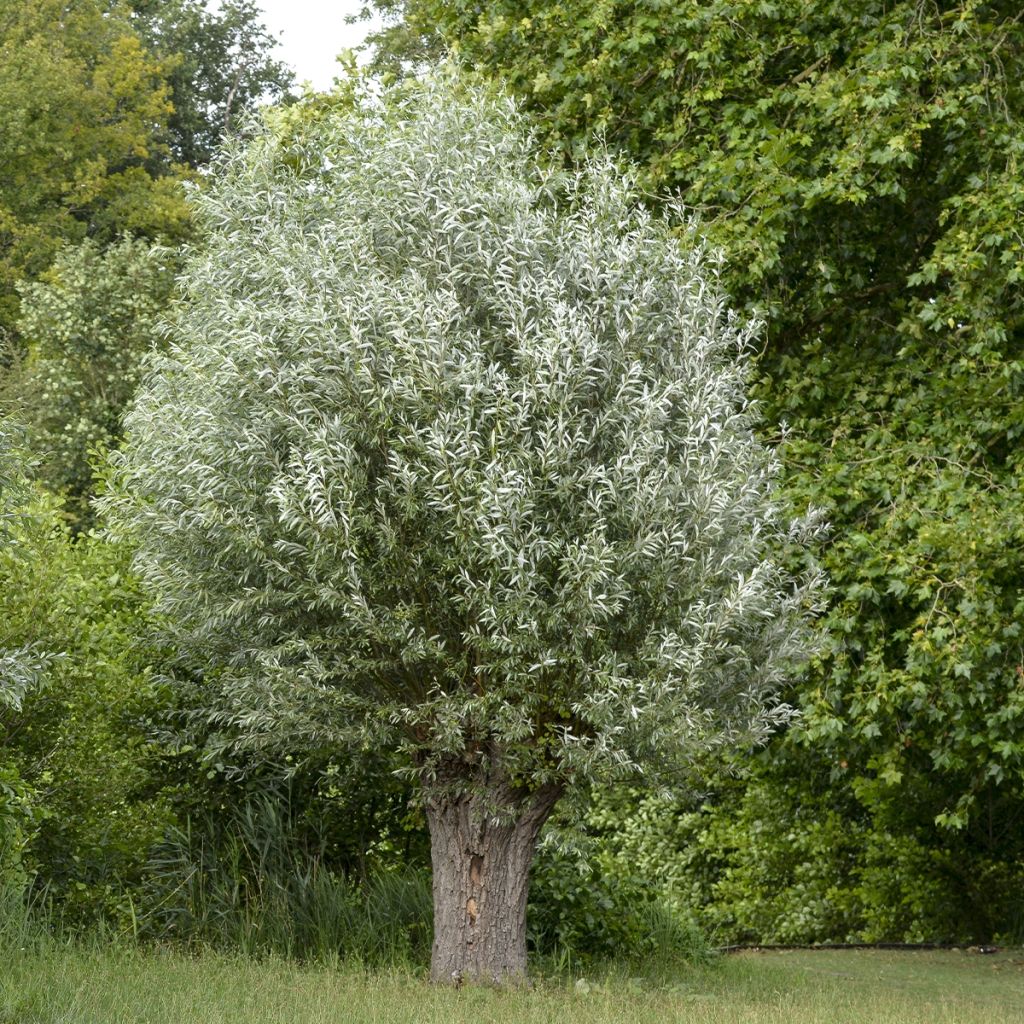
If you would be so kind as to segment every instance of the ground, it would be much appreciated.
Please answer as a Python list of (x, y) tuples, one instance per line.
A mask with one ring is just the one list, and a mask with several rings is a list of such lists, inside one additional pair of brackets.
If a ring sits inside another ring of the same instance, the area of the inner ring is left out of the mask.
[(968, 952), (817, 951), (729, 955), (703, 967), (683, 967), (659, 979), (632, 977), (626, 973), (539, 980), (530, 992), (435, 988), (412, 972), (368, 973), (349, 967), (304, 967), (277, 961), (261, 962), (206, 953), (190, 957), (174, 952), (140, 952), (129, 949), (14, 951), (0, 969), (0, 1024), (301, 1024), (613, 1024), (883, 1024), (1020, 1024), (1024, 1019), (1024, 950), (986, 956)]

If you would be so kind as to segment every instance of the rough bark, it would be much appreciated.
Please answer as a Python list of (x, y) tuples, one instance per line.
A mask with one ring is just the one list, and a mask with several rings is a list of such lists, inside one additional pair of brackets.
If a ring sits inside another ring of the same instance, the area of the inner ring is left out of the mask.
[(485, 792), (469, 794), (438, 791), (426, 793), (426, 814), (430, 832), (433, 875), (434, 933), (431, 974), (433, 982), (460, 984), (470, 982), (495, 984), (520, 983), (527, 977), (526, 914), (529, 873), (540, 829), (556, 803), (561, 791), (552, 786), (530, 794), (516, 794), (502, 785), (491, 785)]

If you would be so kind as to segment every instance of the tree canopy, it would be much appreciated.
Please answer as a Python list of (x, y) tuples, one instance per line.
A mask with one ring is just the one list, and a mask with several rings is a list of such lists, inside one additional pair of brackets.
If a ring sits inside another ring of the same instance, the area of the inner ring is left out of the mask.
[(213, 11), (201, 0), (131, 0), (135, 26), (150, 51), (168, 60), (167, 82), (173, 107), (167, 122), (170, 149), (176, 159), (195, 168), (209, 163), (225, 135), (233, 129), (244, 112), (251, 112), (259, 101), (280, 99), (292, 83), (293, 73), (272, 55), (278, 41), (264, 27), (258, 6), (249, 0), (222, 0)]
[(24, 360), (10, 371), (1, 393), (27, 428), (27, 444), (39, 454), (38, 477), (55, 493), (69, 496), (68, 512), (83, 523), (88, 517), (87, 501), (94, 483), (91, 462), (97, 450), (115, 446), (120, 440), (122, 414), (139, 385), (144, 359), (159, 340), (158, 322), (169, 304), (178, 252), (128, 237), (103, 247), (89, 239), (78, 245), (66, 246), (40, 280), (21, 285), (22, 311), (16, 326), (27, 351)]
[(159, 239), (178, 239), (188, 232), (189, 213), (181, 187), (182, 168), (175, 167), (166, 143), (166, 124), (173, 110), (165, 77), (171, 65), (149, 54), (133, 27), (126, 7), (89, 0), (69, 5), (53, 0), (8, 0), (0, 9), (0, 109), (4, 118), (4, 144), (0, 151), (0, 328), (12, 329), (18, 306), (15, 284), (45, 271), (62, 244), (88, 237), (107, 242), (123, 232)]

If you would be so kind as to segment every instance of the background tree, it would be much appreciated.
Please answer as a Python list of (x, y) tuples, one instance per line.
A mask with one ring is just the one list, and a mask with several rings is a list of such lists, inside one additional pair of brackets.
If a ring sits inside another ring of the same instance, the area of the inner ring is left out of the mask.
[(813, 0), (797, 7), (696, 0), (680, 3), (548, 2), (384, 0), (373, 5), (402, 23), (375, 36), (377, 68), (400, 72), (418, 36), (429, 55), (450, 46), (470, 65), (501, 79), (519, 98), (547, 140), (575, 160), (599, 137), (630, 155), (655, 193), (673, 192), (702, 214), (702, 231), (728, 254), (727, 283), (736, 300), (757, 305), (769, 315), (768, 343), (793, 353), (816, 339), (883, 349), (933, 331), (948, 341), (967, 330), (974, 340), (998, 341), (1020, 325), (1022, 301), (1015, 286), (1024, 266), (1019, 216), (1022, 192), (1017, 171), (1021, 148), (1019, 74), (1024, 52), (1024, 32), (1017, 3), (920, 0)]
[(87, 523), (92, 480), (89, 451), (118, 442), (122, 410), (137, 385), (142, 356), (155, 342), (155, 323), (169, 299), (174, 259), (152, 242), (181, 240), (189, 231), (189, 217), (180, 184), (188, 169), (206, 162), (235, 117), (262, 97), (278, 96), (291, 77), (269, 54), (275, 43), (259, 22), (257, 9), (247, 2), (228, 2), (216, 15), (192, 0), (109, 5), (90, 1), (72, 6), (8, 4), (0, 18), (0, 41), (9, 57), (0, 73), (0, 110), (10, 126), (7, 172), (0, 187), (0, 215), (9, 230), (0, 232), (0, 295), (0, 332), (7, 335), (0, 365), (0, 407), (29, 426), (27, 444), (39, 457), (36, 468), (47, 487), (68, 497), (65, 510), (80, 528)]
[(28, 351), (25, 360), (11, 371), (2, 389), (4, 399), (26, 425), (29, 445), (39, 455), (38, 478), (53, 491), (68, 496), (67, 512), (81, 524), (88, 520), (88, 500), (93, 488), (92, 453), (119, 443), (121, 415), (139, 384), (144, 358), (157, 342), (159, 319), (169, 303), (178, 253), (128, 238), (103, 248), (91, 240), (63, 249), (41, 280), (21, 286), (22, 313), (16, 327)]
[(524, 974), (527, 876), (538, 831), (563, 792), (590, 778), (627, 774), (652, 761), (683, 764), (714, 745), (756, 741), (787, 714), (770, 699), (794, 659), (803, 656), (818, 578), (813, 569), (795, 578), (778, 562), (803, 536), (772, 495), (778, 460), (755, 439), (742, 356), (751, 335), (728, 315), (705, 254), (637, 207), (632, 183), (606, 161), (569, 175), (547, 174), (534, 163), (520, 119), (509, 103), (462, 91), (448, 74), (384, 99), (285, 119), (232, 157), (201, 204), (210, 242), (188, 267), (171, 353), (160, 360), (131, 414), (119, 489), (107, 506), (139, 543), (138, 565), (174, 626), (174, 641), (196, 664), (212, 666), (209, 714), (257, 747), (367, 741), (399, 743), (420, 786), (431, 835), (435, 918), (432, 976), (503, 979)]
[(16, 283), (44, 272), (63, 243), (89, 237), (104, 243), (126, 232), (152, 239), (178, 239), (188, 233), (189, 215), (181, 185), (181, 169), (174, 165), (166, 145), (166, 125), (172, 109), (165, 77), (171, 65), (150, 55), (131, 25), (126, 7), (90, 0), (68, 5), (57, 0), (8, 0), (0, 10), (0, 111), (4, 120), (4, 143), (0, 150), (0, 330), (9, 335), (17, 317)]
[(253, 110), (257, 102), (279, 100), (294, 81), (289, 68), (271, 55), (278, 44), (262, 22), (260, 8), (249, 0), (223, 0), (213, 12), (200, 0), (132, 0), (133, 24), (151, 52), (168, 60), (167, 82), (173, 107), (167, 122), (171, 152), (176, 159), (194, 168), (208, 164), (224, 136), (228, 134), (244, 112)]
[[(782, 5), (728, 3), (476, 3), (390, 0), (373, 5), (403, 19), (378, 37), (378, 66), (393, 69), (449, 46), (486, 76), (500, 79), (518, 96), (543, 138), (572, 160), (599, 136), (637, 162), (651, 191), (671, 190), (701, 216), (701, 230), (725, 252), (724, 284), (738, 302), (768, 315), (759, 392), (770, 418), (790, 423), (786, 483), (796, 503), (823, 506), (835, 532), (825, 563), (836, 586), (833, 610), (820, 624), (836, 641), (790, 698), (804, 710), (769, 768), (776, 787), (801, 790), (810, 776), (826, 779), (835, 806), (878, 840), (921, 850), (916, 869), (942, 864), (946, 900), (956, 900), (967, 939), (1012, 925), (1013, 907), (991, 898), (993, 872), (1014, 876), (1024, 798), (1024, 650), (1021, 645), (1021, 422), (1024, 241), (1020, 157), (1024, 144), (1024, 28), (1016, 2), (851, 0)], [(909, 911), (886, 938), (930, 927)], [(925, 906), (909, 893), (897, 904)]]

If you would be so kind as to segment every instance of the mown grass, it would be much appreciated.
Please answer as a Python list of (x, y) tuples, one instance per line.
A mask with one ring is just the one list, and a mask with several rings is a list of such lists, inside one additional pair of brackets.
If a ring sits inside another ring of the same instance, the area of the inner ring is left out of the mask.
[(967, 953), (813, 952), (733, 955), (706, 966), (679, 968), (658, 978), (637, 978), (613, 971), (584, 979), (541, 977), (530, 991), (434, 988), (414, 972), (364, 971), (350, 965), (300, 965), (277, 959), (256, 960), (224, 955), (109, 947), (30, 947), (7, 950), (0, 968), (0, 1020), (5, 1024), (324, 1024), (513, 1024), (608, 1024), (621, 1022), (747, 1024), (1019, 1024), (1024, 1018), (1024, 952), (986, 956)]

